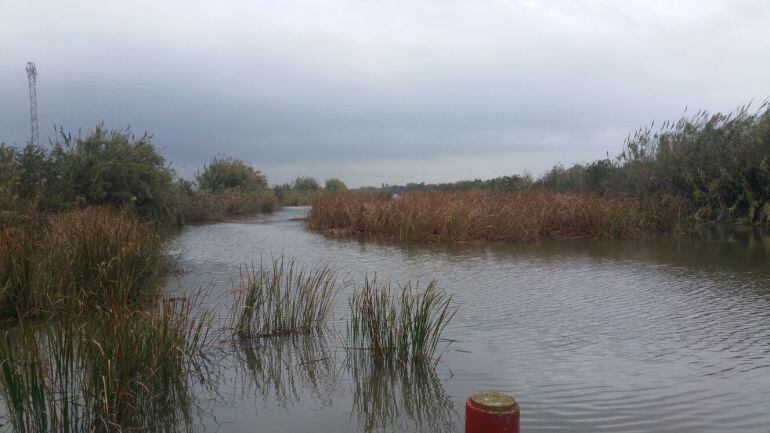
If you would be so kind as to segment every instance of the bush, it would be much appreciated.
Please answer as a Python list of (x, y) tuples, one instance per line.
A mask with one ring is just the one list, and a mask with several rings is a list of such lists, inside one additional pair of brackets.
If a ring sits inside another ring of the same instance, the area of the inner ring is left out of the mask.
[(344, 182), (336, 178), (330, 178), (325, 181), (324, 188), (325, 192), (333, 193), (340, 192), (344, 192), (348, 190), (348, 189)]
[(99, 125), (84, 137), (74, 137), (59, 127), (57, 140), (51, 144), (50, 151), (38, 146), (28, 145), (21, 150), (0, 145), (0, 164), (4, 172), (0, 175), (0, 207), (5, 213), (18, 212), (20, 208), (33, 207), (43, 212), (64, 211), (90, 205), (108, 205), (125, 208), (139, 216), (166, 225), (179, 224), (178, 200), (173, 181), (174, 173), (167, 165), (165, 160), (157, 151), (147, 133), (137, 139), (128, 129), (108, 130), (103, 125)]
[(766, 211), (770, 202), (770, 110), (764, 105), (756, 112), (751, 114), (746, 106), (730, 114), (710, 114), (702, 112), (690, 118), (683, 118), (675, 124), (666, 124), (658, 132), (648, 128), (637, 131), (627, 142), (626, 148), (621, 157), (621, 176), (620, 188), (640, 197), (647, 197), (663, 193), (687, 200), (696, 220), (759, 223), (770, 223), (770, 217)]
[[(318, 196), (323, 192), (317, 180), (310, 177), (298, 177), (290, 184), (286, 184), (275, 186), (274, 191), (279, 203), (283, 206), (302, 206), (309, 205), (314, 198)], [(340, 180), (338, 184), (334, 178), (332, 181), (332, 188), (336, 187), (345, 186)]]
[(217, 193), (233, 189), (240, 189), (245, 191), (256, 192), (268, 189), (266, 177), (263, 174), (246, 163), (242, 160), (230, 157), (215, 157), (203, 170), (196, 175), (196, 180), (197, 184), (200, 189)]
[(229, 157), (216, 157), (196, 175), (196, 185), (186, 181), (180, 181), (178, 185), (183, 197), (182, 212), (186, 222), (196, 223), (219, 220), (261, 212), (273, 212), (277, 206), (277, 201), (272, 190), (268, 189), (266, 177), (258, 171), (241, 160)]

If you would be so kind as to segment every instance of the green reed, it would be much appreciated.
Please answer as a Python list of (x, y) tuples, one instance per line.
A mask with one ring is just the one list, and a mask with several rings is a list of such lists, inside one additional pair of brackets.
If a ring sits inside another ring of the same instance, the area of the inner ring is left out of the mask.
[(366, 275), (362, 289), (351, 294), (349, 301), (350, 318), (347, 327), (348, 349), (370, 351), (374, 358), (389, 361), (395, 360), (404, 361), (419, 359), (429, 359), (433, 357), (440, 341), (442, 333), (457, 311), (450, 296), (440, 289), (436, 280), (432, 280), (427, 286), (424, 291), (420, 291), (419, 283), (408, 282), (399, 286), (398, 290), (394, 290), (390, 283), (380, 284), (375, 277), (371, 278)]
[(175, 431), (191, 429), (191, 411), (194, 401), (190, 387), (206, 360), (206, 348), (210, 342), (210, 317), (186, 300), (161, 300), (148, 309), (140, 311), (127, 309), (101, 310), (79, 320), (52, 320), (33, 329), (25, 323), (4, 335), (0, 342), (0, 394), (9, 423), (14, 432), (120, 432), (134, 430)]
[(323, 326), (330, 317), (338, 287), (336, 273), (329, 265), (321, 264), (310, 267), (297, 264), (294, 259), (286, 259), (282, 256), (272, 260), (269, 265), (261, 264), (258, 268), (253, 265), (241, 271), (239, 285), (235, 290), (234, 327), (237, 334), (242, 338), (259, 337), (306, 332)]

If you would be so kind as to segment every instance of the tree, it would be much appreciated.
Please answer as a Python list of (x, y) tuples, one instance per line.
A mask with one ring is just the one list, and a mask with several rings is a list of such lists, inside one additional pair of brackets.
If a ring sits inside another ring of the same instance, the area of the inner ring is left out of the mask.
[(260, 172), (242, 160), (230, 157), (215, 157), (211, 161), (203, 170), (196, 175), (196, 182), (201, 189), (213, 192), (222, 192), (226, 190), (238, 188), (243, 190), (256, 192), (265, 190), (268, 186), (266, 177)]
[(330, 178), (325, 181), (324, 188), (326, 192), (344, 192), (348, 190), (348, 189), (344, 182), (336, 178)]

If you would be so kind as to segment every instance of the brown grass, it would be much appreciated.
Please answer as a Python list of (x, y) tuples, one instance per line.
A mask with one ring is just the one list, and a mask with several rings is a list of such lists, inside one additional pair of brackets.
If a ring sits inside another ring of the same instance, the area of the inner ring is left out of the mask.
[(149, 224), (141, 222), (127, 213), (104, 207), (93, 207), (49, 216), (41, 220), (30, 219), (11, 226), (0, 227), (0, 317), (46, 314), (66, 309), (75, 311), (99, 305), (108, 306), (120, 306), (140, 297), (143, 291), (162, 269), (165, 257), (162, 240)]
[[(594, 238), (598, 239), (627, 238), (658, 230), (660, 222), (648, 217), (639, 201), (631, 198), (607, 198), (592, 194), (534, 191), (530, 192), (491, 195), (480, 192), (450, 193), (432, 192), (409, 193), (393, 198), (367, 194), (347, 193), (321, 196), (314, 201), (307, 218), (308, 228), (334, 234), (419, 242), (442, 241), (462, 242), (467, 241), (530, 241), (545, 238)], [(663, 206), (673, 206), (661, 201)]]
[(219, 192), (199, 191), (192, 193), (182, 206), (182, 210), (185, 222), (190, 223), (216, 222), (232, 218), (250, 215), (260, 212), (273, 212), (277, 207), (277, 199), (270, 193), (257, 193), (235, 189), (231, 189)]

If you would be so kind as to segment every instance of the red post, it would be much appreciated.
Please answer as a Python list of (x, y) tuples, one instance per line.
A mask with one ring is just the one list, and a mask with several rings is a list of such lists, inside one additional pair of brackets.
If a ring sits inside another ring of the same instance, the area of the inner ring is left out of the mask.
[(473, 395), (466, 401), (466, 424), (465, 433), (519, 433), (520, 413), (519, 407), (514, 399), (504, 394), (497, 392), (481, 392)]

